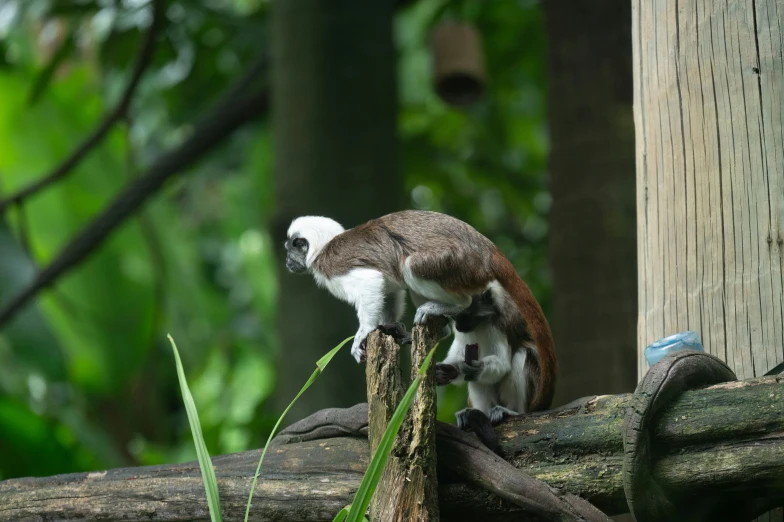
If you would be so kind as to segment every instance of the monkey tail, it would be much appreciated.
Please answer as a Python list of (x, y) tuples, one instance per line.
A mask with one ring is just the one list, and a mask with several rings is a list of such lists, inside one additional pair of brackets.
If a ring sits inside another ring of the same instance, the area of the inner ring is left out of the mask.
[(485, 413), (477, 409), (470, 408), (466, 411), (468, 428), (475, 433), (478, 439), (489, 449), (500, 456), (502, 456), (498, 442), (497, 435), (490, 420)]
[(536, 358), (538, 369), (531, 369), (539, 375), (533, 377), (536, 382), (533, 394), (529, 395), (528, 411), (539, 411), (548, 409), (551, 405), (555, 389), (557, 369), (557, 362), (553, 340), (549, 324), (540, 306), (527, 285), (519, 276), (511, 263), (500, 251), (496, 251), (493, 255), (491, 262), (495, 278), (512, 298), (525, 321), (528, 331), (536, 346)]

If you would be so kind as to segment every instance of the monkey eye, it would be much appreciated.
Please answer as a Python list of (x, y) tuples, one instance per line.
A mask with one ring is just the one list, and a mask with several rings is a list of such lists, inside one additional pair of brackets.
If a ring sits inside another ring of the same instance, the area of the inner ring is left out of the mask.
[(297, 238), (296, 238), (292, 241), (292, 245), (297, 248), (301, 248), (306, 246), (308, 241), (303, 238), (299, 237)]

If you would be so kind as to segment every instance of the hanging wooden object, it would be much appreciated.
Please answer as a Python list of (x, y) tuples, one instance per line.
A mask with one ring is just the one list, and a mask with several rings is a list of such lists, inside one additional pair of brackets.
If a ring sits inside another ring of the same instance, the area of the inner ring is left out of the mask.
[(474, 26), (468, 23), (450, 20), (440, 23), (433, 31), (431, 43), (431, 50), (434, 61), (434, 87), (440, 98), (446, 103), (456, 106), (465, 106), (476, 102), (481, 96), (484, 90), (486, 76), (481, 36)]

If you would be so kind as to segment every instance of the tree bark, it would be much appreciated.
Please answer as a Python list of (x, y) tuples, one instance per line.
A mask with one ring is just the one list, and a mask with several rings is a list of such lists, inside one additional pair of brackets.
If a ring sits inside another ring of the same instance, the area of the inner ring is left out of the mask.
[(610, 0), (552, 0), (543, 3), (547, 26), (549, 77), (548, 107), (551, 145), (549, 160), (550, 190), (553, 200), (551, 211), (550, 262), (553, 273), (553, 333), (560, 367), (555, 402), (559, 404), (593, 393), (621, 393), (633, 391), (636, 384), (636, 342), (635, 331), (636, 309), (634, 134), (632, 108), (631, 36), (631, 8), (629, 3)]
[[(274, 4), (272, 12), (272, 106), (275, 168), (275, 196), (268, 201), (276, 206), (273, 226), (274, 244), (279, 249), (291, 220), (299, 215), (321, 215), (332, 217), (348, 228), (400, 208), (403, 185), (397, 164), (395, 51), (392, 36), (394, 0), (367, 2), (359, 0), (292, 0)], [(276, 396), (281, 410), (293, 398), (312, 370), (313, 364), (330, 348), (356, 331), (358, 321), (350, 306), (342, 303), (314, 284), (312, 278), (288, 274), (281, 261), (279, 265), (279, 304), (280, 346), (291, 347), (280, 355)], [(365, 400), (362, 368), (346, 355), (339, 355), (314, 386), (319, 392), (305, 395), (292, 409), (288, 415), (293, 420), (320, 408), (349, 405)]]
[[(435, 522), (439, 521), (438, 486), (436, 467), (436, 442), (435, 438), (436, 404), (437, 399), (434, 372), (435, 364), (431, 363), (426, 377), (419, 386), (415, 399), (399, 432), (370, 507), (371, 521), (403, 521)], [(402, 381), (400, 366), (400, 349), (392, 337), (375, 332), (368, 338), (366, 371), (368, 403), (368, 426), (371, 454), (375, 453), (382, 437), (407, 387)], [(411, 360), (411, 381), (415, 378), (429, 350), (438, 340), (431, 334), (433, 327), (417, 327), (412, 331)], [(439, 332), (446, 323), (445, 319), (439, 319)]]
[(700, 333), (706, 351), (723, 359), (741, 379), (760, 376), (784, 360), (784, 160), (784, 2), (776, 0), (709, 2), (633, 1), (634, 87), (635, 123), (637, 138), (637, 181), (639, 277), (638, 372), (641, 376), (648, 368), (642, 352), (653, 341), (686, 329)]
[[(784, 488), (780, 479), (784, 474), (784, 377), (770, 377), (742, 382), (733, 382), (684, 393), (665, 410), (654, 433), (654, 442), (663, 454), (654, 465), (654, 475), (667, 490), (690, 495), (744, 498), (763, 495), (784, 500)], [(559, 490), (579, 495), (610, 515), (627, 511), (621, 483), (622, 425), (631, 395), (586, 397), (551, 412), (511, 418), (498, 428), (499, 441), (508, 463)], [(0, 483), (0, 519), (11, 521), (45, 518), (49, 520), (207, 520), (209, 516), (198, 464), (194, 463), (125, 469), (42, 478), (11, 479)], [(339, 510), (351, 501), (369, 460), (366, 409), (357, 408), (339, 413), (324, 411), (312, 416), (323, 420), (304, 431), (295, 425), (283, 431), (267, 454), (256, 491), (250, 518), (256, 520), (330, 521)], [(476, 518), (483, 520), (512, 520), (531, 513), (491, 495), (454, 464), (466, 445), (454, 446), (453, 427), (438, 423), (440, 513), (444, 520)], [(242, 520), (259, 450), (214, 458), (225, 520)]]

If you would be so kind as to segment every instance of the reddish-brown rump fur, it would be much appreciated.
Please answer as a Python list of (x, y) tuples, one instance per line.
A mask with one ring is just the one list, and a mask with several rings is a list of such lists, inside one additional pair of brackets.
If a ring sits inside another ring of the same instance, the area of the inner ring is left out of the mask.
[(557, 369), (557, 362), (554, 349), (554, 343), (548, 322), (539, 304), (526, 284), (519, 276), (513, 266), (500, 251), (496, 251), (493, 255), (492, 263), (495, 276), (499, 282), (510, 295), (524, 318), (530, 335), (538, 349), (533, 360), (529, 357), (526, 362), (526, 366), (530, 384), (539, 383), (538, 387), (532, 386), (533, 393), (529, 393), (529, 411), (539, 411), (549, 409), (553, 398), (555, 388)]

